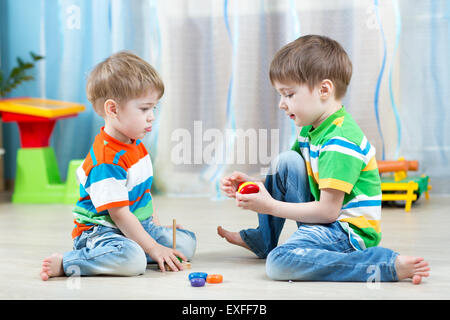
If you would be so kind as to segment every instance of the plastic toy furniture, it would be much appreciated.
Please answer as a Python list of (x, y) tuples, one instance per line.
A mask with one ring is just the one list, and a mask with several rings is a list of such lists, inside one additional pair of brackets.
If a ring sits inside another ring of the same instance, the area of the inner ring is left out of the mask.
[(76, 171), (79, 166), (84, 162), (80, 158), (75, 160), (70, 160), (67, 171), (67, 176), (64, 193), (63, 203), (68, 204), (73, 204), (77, 202), (80, 197), (80, 185), (76, 177)]
[[(419, 166), (418, 161), (408, 161), (401, 158), (397, 161), (377, 161), (379, 172), (381, 176), (382, 201), (405, 201), (405, 211), (409, 213), (412, 203), (418, 199), (423, 192), (427, 200), (429, 199), (429, 195), (428, 190), (431, 190), (431, 185), (429, 185), (429, 177), (425, 175), (408, 177), (407, 172), (410, 171), (417, 171)], [(388, 177), (382, 175), (386, 173), (391, 173)]]
[(382, 173), (389, 172), (393, 172), (395, 181), (399, 181), (407, 177), (407, 171), (417, 171), (419, 166), (418, 161), (412, 160), (414, 161), (408, 161), (401, 158), (396, 161), (377, 161), (379, 172)]
[(84, 105), (68, 102), (45, 99), (29, 98), (0, 99), (0, 110), (3, 122), (17, 122), (20, 134), (21, 146), (17, 153), (17, 165), (14, 191), (12, 199), (12, 203), (74, 203), (78, 197), (79, 185), (73, 180), (74, 168), (81, 160), (74, 161), (69, 164), (68, 183), (63, 183), (60, 178), (57, 162), (53, 148), (49, 146), (50, 137), (57, 120), (75, 116), (80, 112), (85, 110)]

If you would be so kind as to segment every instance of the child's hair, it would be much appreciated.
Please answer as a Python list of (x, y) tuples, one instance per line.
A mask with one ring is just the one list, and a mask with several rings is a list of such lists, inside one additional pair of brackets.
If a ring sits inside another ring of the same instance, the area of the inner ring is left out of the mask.
[(91, 72), (88, 78), (86, 87), (87, 97), (92, 104), (96, 112), (103, 117), (104, 113), (103, 105), (106, 100), (111, 99), (115, 100), (119, 103), (125, 103), (130, 100), (141, 96), (148, 89), (156, 90), (159, 94), (160, 99), (164, 93), (164, 84), (157, 72), (151, 65), (133, 53), (125, 51), (121, 51), (112, 55), (97, 65)]
[(352, 72), (352, 64), (346, 52), (338, 42), (327, 37), (318, 35), (305, 35), (286, 45), (277, 52), (270, 66), (270, 70), (269, 74), (272, 85), (275, 81), (282, 82), (291, 81), (301, 85), (306, 83), (311, 90), (324, 79), (328, 79), (332, 81), (335, 86), (335, 99), (341, 99), (345, 94), (351, 78)]

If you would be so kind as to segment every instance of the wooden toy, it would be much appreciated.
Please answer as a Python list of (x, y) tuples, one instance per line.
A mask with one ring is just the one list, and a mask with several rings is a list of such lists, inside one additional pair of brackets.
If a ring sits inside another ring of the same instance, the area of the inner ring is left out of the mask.
[(242, 194), (248, 194), (257, 193), (259, 192), (259, 188), (257, 184), (253, 182), (247, 181), (249, 182), (244, 182), (238, 185), (238, 192)]
[[(173, 219), (173, 243), (172, 248), (175, 249), (176, 249), (176, 219)], [(182, 263), (183, 269), (183, 270), (192, 268), (191, 267), (191, 263), (190, 263), (186, 261), (181, 261), (183, 260), (179, 257), (176, 258)], [(164, 263), (164, 265), (165, 269), (169, 271), (173, 271), (167, 263)]]
[[(412, 203), (418, 199), (423, 192), (427, 200), (429, 199), (429, 195), (428, 191), (432, 188), (429, 184), (429, 177), (423, 174), (420, 176), (408, 176), (407, 171), (417, 171), (419, 167), (418, 161), (408, 161), (401, 158), (396, 161), (377, 161), (379, 173), (381, 177), (382, 201), (405, 201), (405, 211), (409, 213)], [(385, 176), (386, 172), (390, 174), (389, 176)]]

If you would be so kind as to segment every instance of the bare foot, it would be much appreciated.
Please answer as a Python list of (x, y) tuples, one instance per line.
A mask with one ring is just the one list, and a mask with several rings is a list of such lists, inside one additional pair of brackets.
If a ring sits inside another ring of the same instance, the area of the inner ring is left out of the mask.
[(412, 278), (412, 284), (420, 284), (423, 277), (428, 277), (429, 275), (430, 268), (428, 264), (424, 259), (420, 257), (406, 256), (398, 255), (395, 262), (395, 267), (397, 272), (398, 280), (402, 280), (408, 278)]
[(218, 226), (217, 231), (218, 233), (221, 237), (226, 239), (229, 243), (237, 245), (247, 249), (250, 250), (250, 249), (247, 245), (242, 239), (239, 233), (240, 232), (231, 232), (224, 229), (220, 226)]
[(64, 273), (62, 262), (63, 257), (62, 254), (56, 254), (56, 253), (44, 259), (42, 263), (42, 269), (40, 275), (43, 281), (47, 281), (50, 277), (55, 277), (62, 276), (66, 275)]

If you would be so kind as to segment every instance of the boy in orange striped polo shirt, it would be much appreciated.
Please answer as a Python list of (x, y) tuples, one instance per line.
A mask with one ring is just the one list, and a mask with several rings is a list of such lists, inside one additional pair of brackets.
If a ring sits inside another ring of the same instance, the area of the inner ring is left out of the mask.
[(72, 232), (74, 243), (74, 250), (61, 254), (54, 254), (44, 259), (41, 272), (41, 280), (47, 280), (51, 277), (69, 275), (111, 275), (132, 276), (144, 273), (148, 263), (157, 262), (161, 271), (165, 271), (165, 263), (174, 271), (182, 270), (183, 266), (178, 257), (185, 261), (190, 259), (194, 254), (196, 246), (196, 238), (194, 233), (177, 226), (177, 248), (172, 250), (172, 231), (167, 227), (161, 226), (153, 210), (152, 196), (150, 191), (153, 180), (153, 171), (150, 156), (141, 140), (152, 128), (152, 123), (155, 118), (153, 110), (164, 92), (164, 84), (152, 66), (134, 54), (127, 52), (118, 52), (97, 65), (90, 74), (87, 85), (87, 95), (95, 110), (105, 121), (83, 163), (77, 170), (77, 177), (80, 183), (80, 198), (73, 210), (75, 227)]

